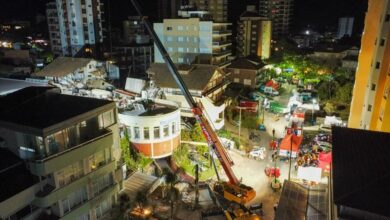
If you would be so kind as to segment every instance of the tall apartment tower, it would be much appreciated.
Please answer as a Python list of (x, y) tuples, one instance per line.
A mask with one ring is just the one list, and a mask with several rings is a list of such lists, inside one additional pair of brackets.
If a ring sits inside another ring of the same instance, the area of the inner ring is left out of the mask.
[(338, 28), (337, 38), (340, 39), (345, 36), (345, 35), (350, 36), (352, 35), (354, 19), (353, 17), (342, 17), (338, 19), (340, 20), (339, 21)]
[(158, 16), (159, 20), (161, 20), (169, 18), (177, 18), (177, 14), (181, 4), (181, 0), (158, 0), (157, 4), (158, 8)]
[(365, 19), (365, 25), (361, 42), (361, 48), (358, 61), (358, 65), (356, 73), (349, 119), (348, 126), (352, 128), (358, 128), (379, 131), (390, 132), (390, 99), (389, 95), (390, 91), (390, 0), (385, 0), (379, 1), (373, 0), (369, 0), (368, 9)]
[(240, 20), (238, 21), (237, 42), (237, 54), (239, 57), (256, 56), (261, 57), (261, 59), (267, 59), (270, 57), (271, 37), (271, 21), (260, 17), (257, 12), (255, 6), (247, 6), (247, 11), (240, 15)]
[(289, 33), (293, 12), (293, 6), (294, 0), (259, 0), (259, 16), (267, 18), (272, 21), (272, 37), (276, 38)]
[[(229, 29), (230, 23), (216, 23), (212, 21), (205, 21), (198, 18), (184, 18), (182, 19), (164, 19), (164, 23), (154, 23), (154, 29), (170, 55), (174, 63), (190, 64), (194, 63), (203, 64), (210, 64), (224, 67), (231, 63), (228, 58), (231, 54), (231, 37), (232, 33)], [(164, 62), (160, 53), (155, 46), (155, 62), (160, 63)]]
[[(62, 56), (74, 56), (82, 48), (86, 45), (96, 46), (95, 45), (103, 42), (103, 30), (102, 26), (103, 18), (102, 19), (103, 11), (103, 4), (98, 0), (56, 0), (55, 4), (52, 2), (47, 4), (47, 13), (51, 13), (48, 18), (52, 17), (53, 19), (48, 22), (49, 28), (50, 40), (53, 43), (52, 46), (53, 51), (57, 51), (60, 46)], [(55, 9), (57, 13), (57, 19), (54, 19)], [(57, 35), (59, 31), (59, 39)], [(50, 29), (53, 29), (53, 33)], [(56, 28), (52, 27), (58, 26)]]
[(228, 14), (227, 15), (228, 9), (228, 0), (189, 0), (190, 5), (195, 5), (199, 10), (204, 11), (209, 11), (213, 18), (213, 21), (218, 22), (226, 22)]
[(46, 4), (46, 12), (48, 27), (49, 35), (50, 39), (50, 43), (53, 54), (57, 56), (61, 56), (62, 54), (61, 42), (61, 38), (59, 26), (58, 13), (57, 9), (56, 4), (55, 2), (50, 2)]
[(109, 215), (112, 207), (116, 202), (123, 175), (120, 162), (119, 131), (117, 120), (116, 106), (114, 102), (104, 100), (58, 94), (53, 88), (33, 87), (28, 87), (0, 98), (0, 139), (1, 146), (0, 150), (1, 164), (0, 177), (2, 181), (2, 186), (0, 190), (0, 219), (29, 219), (33, 220), (46, 219), (79, 220), (97, 220)]

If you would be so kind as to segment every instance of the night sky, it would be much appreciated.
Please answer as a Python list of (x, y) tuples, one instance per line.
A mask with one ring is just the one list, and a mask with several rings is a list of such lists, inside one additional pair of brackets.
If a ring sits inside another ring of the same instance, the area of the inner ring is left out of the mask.
[[(337, 30), (337, 21), (340, 16), (352, 16), (356, 18), (355, 27), (355, 32), (360, 33), (362, 29), (363, 25), (364, 14), (367, 8), (367, 0), (295, 0), (295, 7), (293, 21), (293, 29), (297, 31), (304, 29), (309, 25), (316, 30), (322, 31), (332, 29)], [(45, 3), (50, 0), (0, 0), (0, 20), (8, 20), (17, 19), (32, 20), (37, 13), (45, 14)], [(111, 0), (112, 12), (112, 25), (120, 27), (122, 20), (133, 13), (130, 6), (129, 0)], [(237, 20), (237, 18), (244, 10), (246, 4), (258, 4), (258, 0), (229, 0), (229, 22)], [(157, 14), (156, 11), (157, 7), (156, 0), (139, 0), (144, 9), (144, 13), (152, 18)]]

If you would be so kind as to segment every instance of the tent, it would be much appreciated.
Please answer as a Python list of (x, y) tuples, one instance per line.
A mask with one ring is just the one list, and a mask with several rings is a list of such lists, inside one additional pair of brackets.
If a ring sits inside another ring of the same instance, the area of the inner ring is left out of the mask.
[[(292, 157), (297, 157), (297, 153), (302, 142), (303, 138), (303, 136), (301, 135), (290, 134), (286, 134), (286, 135), (281, 142), (280, 145), (279, 155), (282, 156), (289, 156), (288, 153), (290, 150), (291, 148), (292, 150), (291, 158)], [(292, 141), (292, 145), (291, 147), (291, 143)]]

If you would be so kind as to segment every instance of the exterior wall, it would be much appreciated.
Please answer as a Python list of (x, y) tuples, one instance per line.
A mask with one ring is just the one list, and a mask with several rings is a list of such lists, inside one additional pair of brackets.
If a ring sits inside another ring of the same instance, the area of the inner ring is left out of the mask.
[(206, 1), (202, 0), (189, 0), (190, 4), (194, 4), (197, 6), (198, 10), (205, 11), (209, 11), (212, 16), (213, 16), (213, 20), (216, 22), (226, 22), (227, 20), (227, 15), (228, 7), (227, 9), (228, 1), (229, 0), (210, 0)]
[(276, 38), (282, 35), (288, 34), (290, 30), (291, 21), (293, 13), (293, 0), (259, 0), (259, 11), (260, 17), (264, 17), (270, 19), (272, 22), (272, 37)]
[(259, 17), (245, 17), (240, 19), (238, 27), (237, 48), (238, 54), (240, 57), (253, 56), (258, 56), (263, 59), (267, 59), (270, 57), (271, 35), (271, 21), (267, 20), (263, 20)]
[[(131, 143), (143, 154), (152, 158), (159, 158), (169, 156), (172, 154), (173, 150), (179, 146), (180, 142), (180, 123), (181, 125), (180, 110), (178, 109), (170, 113), (158, 115), (150, 116), (135, 116), (124, 114), (119, 114), (119, 119), (122, 125), (124, 125), (128, 131), (130, 138)], [(144, 128), (148, 128), (149, 138), (145, 137), (144, 132)], [(156, 137), (155, 132), (155, 127), (159, 127), (159, 137)], [(168, 125), (168, 135), (164, 135), (164, 127)], [(139, 130), (139, 135), (137, 138), (136, 132), (136, 128), (140, 129)]]
[[(49, 22), (49, 28), (50, 36), (53, 34), (53, 39), (51, 36), (52, 47), (59, 55), (74, 55), (86, 44), (92, 45), (103, 42), (102, 23), (102, 13), (101, 9), (103, 4), (100, 3), (100, 0), (56, 0), (56, 9), (52, 8), (53, 4), (47, 4), (52, 7), (47, 12), (53, 20)], [(56, 11), (59, 17), (54, 18)], [(61, 54), (58, 50), (61, 45)], [(51, 28), (53, 32), (50, 32)]]
[(362, 38), (362, 47), (359, 56), (358, 66), (356, 74), (349, 120), (348, 126), (352, 128), (358, 128), (390, 132), (390, 126), (388, 122), (389, 115), (385, 114), (388, 110), (387, 92), (389, 87), (389, 78), (390, 46), (389, 42), (390, 10), (390, 5), (388, 0), (384, 1), (376, 1), (370, 0), (368, 10), (365, 20), (365, 27)]
[[(231, 82), (243, 84), (245, 86), (247, 86), (253, 89), (255, 89), (257, 81), (256, 82), (257, 76), (257, 72), (259, 72), (255, 70), (239, 69), (232, 68), (227, 68), (226, 71), (231, 73), (228, 76), (231, 81)], [(249, 82), (250, 79), (250, 84), (248, 84)]]
[[(231, 55), (230, 46), (231, 46), (231, 42), (229, 38), (232, 32), (226, 31), (228, 24), (222, 23), (217, 24), (210, 21), (200, 21), (199, 18), (190, 18), (188, 19), (164, 19), (164, 23), (154, 23), (154, 29), (171, 57), (174, 63), (185, 63), (189, 64), (194, 62), (197, 58), (198, 55), (208, 55), (208, 64), (213, 64), (217, 65), (221, 64), (225, 64), (227, 60), (227, 56)], [(158, 49), (155, 45), (155, 62), (160, 63), (164, 62)]]

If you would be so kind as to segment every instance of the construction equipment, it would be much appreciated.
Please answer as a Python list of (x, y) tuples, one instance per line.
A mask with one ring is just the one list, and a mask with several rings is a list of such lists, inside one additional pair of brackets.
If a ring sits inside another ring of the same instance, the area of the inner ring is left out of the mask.
[[(169, 70), (189, 105), (197, 121), (200, 125), (202, 132), (206, 139), (210, 148), (213, 150), (218, 158), (230, 182), (222, 182), (216, 186), (222, 193), (224, 198), (227, 200), (236, 202), (240, 204), (244, 204), (250, 201), (255, 197), (256, 193), (253, 188), (240, 183), (233, 171), (232, 167), (234, 164), (230, 157), (224, 149), (222, 144), (203, 113), (202, 107), (196, 103), (184, 82), (176, 67), (170, 57), (157, 35), (148, 21), (147, 18), (142, 15), (140, 8), (136, 0), (130, 0), (136, 11), (144, 23), (146, 28), (153, 39), (155, 44), (162, 56)], [(219, 179), (218, 173), (217, 176)]]

